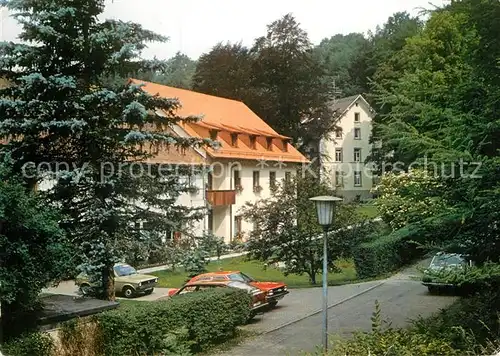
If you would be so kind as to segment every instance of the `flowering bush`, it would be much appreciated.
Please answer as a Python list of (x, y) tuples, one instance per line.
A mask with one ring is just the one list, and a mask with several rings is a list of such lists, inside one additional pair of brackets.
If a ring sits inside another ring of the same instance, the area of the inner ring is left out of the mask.
[(372, 191), (379, 196), (376, 200), (376, 204), (383, 220), (394, 230), (401, 228), (410, 223), (416, 222), (443, 212), (450, 209), (443, 197), (443, 190), (445, 186), (440, 179), (421, 169), (416, 169), (406, 173), (387, 173), (383, 175), (381, 181)]

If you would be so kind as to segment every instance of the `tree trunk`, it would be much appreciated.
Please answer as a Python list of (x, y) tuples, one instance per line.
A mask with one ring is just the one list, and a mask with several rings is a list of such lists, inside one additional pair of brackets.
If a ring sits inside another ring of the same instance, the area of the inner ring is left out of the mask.
[(114, 271), (113, 266), (111, 266), (106, 268), (103, 272), (103, 299), (110, 301), (115, 301), (115, 292), (114, 275)]
[(110, 301), (114, 302), (116, 298), (115, 293), (115, 272), (113, 268), (113, 266), (109, 267), (108, 267), (107, 271), (106, 282), (106, 299)]
[(317, 283), (316, 279), (316, 275), (315, 271), (311, 271), (309, 272), (308, 272), (311, 282), (312, 285), (316, 285)]

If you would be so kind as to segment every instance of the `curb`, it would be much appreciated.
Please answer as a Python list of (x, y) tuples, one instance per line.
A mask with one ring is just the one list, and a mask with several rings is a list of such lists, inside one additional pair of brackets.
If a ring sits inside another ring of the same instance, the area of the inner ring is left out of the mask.
[[(353, 299), (381, 286), (387, 282), (385, 280), (369, 288), (350, 296), (330, 305), (328, 305), (328, 309), (335, 307)], [(263, 335), (268, 334), (283, 328), (301, 321), (315, 315), (322, 313), (322, 309), (319, 309), (305, 316), (300, 318), (283, 324), (277, 327), (275, 327), (269, 330), (263, 332), (259, 334)]]

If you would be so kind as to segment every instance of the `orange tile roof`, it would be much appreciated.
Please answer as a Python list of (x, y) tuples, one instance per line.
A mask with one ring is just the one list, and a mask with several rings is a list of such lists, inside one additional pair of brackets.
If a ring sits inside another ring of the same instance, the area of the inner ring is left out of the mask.
[[(165, 98), (176, 98), (180, 101), (181, 107), (176, 113), (180, 116), (202, 116), (202, 120), (196, 123), (182, 123), (181, 125), (187, 133), (193, 137), (210, 138), (210, 130), (220, 130), (217, 140), (221, 145), (219, 149), (206, 148), (209, 155), (215, 158), (222, 158), (277, 161), (288, 162), (307, 162), (306, 158), (294, 147), (288, 143), (286, 153), (283, 149), (283, 140), (287, 141), (289, 138), (279, 134), (275, 131), (242, 102), (167, 86), (135, 79), (130, 79), (133, 84), (143, 84), (143, 90), (153, 95), (158, 95)], [(273, 138), (272, 150), (268, 150), (262, 143), (257, 142), (255, 149), (250, 147), (249, 135), (263, 137), (269, 137)], [(236, 147), (231, 146), (231, 133), (239, 134)]]
[[(171, 164), (194, 165), (201, 165), (205, 163), (205, 158), (193, 148), (191, 147), (184, 149), (179, 147), (175, 147), (160, 147), (154, 157), (147, 159), (145, 163), (156, 164)], [(176, 135), (172, 130), (167, 128), (166, 130), (169, 134)], [(153, 150), (155, 148), (150, 148)]]

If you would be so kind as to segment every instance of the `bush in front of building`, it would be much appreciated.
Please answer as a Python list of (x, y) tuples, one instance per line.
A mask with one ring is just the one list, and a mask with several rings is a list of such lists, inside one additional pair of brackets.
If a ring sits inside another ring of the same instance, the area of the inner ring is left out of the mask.
[(183, 295), (156, 302), (141, 302), (126, 304), (113, 311), (104, 312), (93, 317), (66, 323), (59, 332), (59, 341), (54, 343), (48, 335), (43, 333), (35, 333), (13, 341), (6, 345), (2, 345), (2, 352), (9, 356), (123, 356), (148, 355), (188, 355), (205, 350), (212, 346), (226, 341), (234, 337), (238, 326), (245, 324), (249, 317), (251, 298), (246, 291), (229, 288), (217, 288), (217, 289)]

